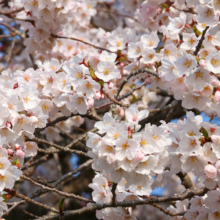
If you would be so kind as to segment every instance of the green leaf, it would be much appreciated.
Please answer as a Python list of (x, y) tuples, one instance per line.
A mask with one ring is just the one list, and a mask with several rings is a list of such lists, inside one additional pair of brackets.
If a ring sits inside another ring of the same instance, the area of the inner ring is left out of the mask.
[(202, 133), (206, 140), (210, 139), (209, 138), (209, 136), (207, 131), (203, 126), (200, 130), (201, 134)]
[(65, 197), (63, 198), (59, 201), (59, 210), (62, 211), (64, 210), (64, 202), (66, 198)]
[(95, 76), (95, 71), (90, 62), (88, 60), (88, 65), (90, 74), (93, 79), (96, 80), (97, 78), (96, 74)]
[(168, 8), (168, 5), (166, 3), (162, 3), (160, 6), (160, 7), (162, 10)]
[(104, 84), (104, 81), (99, 80), (98, 83), (99, 83), (102, 88)]
[(4, 200), (4, 202), (8, 202), (9, 198), (8, 198), (7, 194), (3, 194), (2, 196)]

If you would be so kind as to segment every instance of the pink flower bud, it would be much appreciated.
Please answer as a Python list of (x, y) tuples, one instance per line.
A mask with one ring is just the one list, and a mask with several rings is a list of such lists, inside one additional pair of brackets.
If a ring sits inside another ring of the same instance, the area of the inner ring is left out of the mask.
[(15, 150), (16, 151), (20, 149), (20, 145), (19, 144), (15, 144), (14, 148)]
[(218, 135), (211, 135), (211, 139), (213, 142), (214, 143), (220, 144), (220, 136)]
[(95, 93), (95, 99), (100, 99), (101, 97), (101, 95), (99, 91)]
[(199, 61), (199, 65), (203, 67), (207, 66), (206, 65), (206, 64), (205, 60), (202, 59)]
[(111, 89), (113, 88), (114, 84), (111, 82), (108, 83), (108, 88)]
[(121, 117), (125, 117), (124, 116), (125, 113), (123, 108), (117, 108), (117, 115), (118, 113)]
[(35, 124), (38, 122), (38, 118), (35, 116), (31, 116), (30, 118), (32, 123)]
[(18, 87), (18, 83), (15, 83), (13, 87), (13, 89), (19, 88)]
[(125, 113), (124, 109), (122, 107), (120, 110), (120, 116), (124, 117)]
[(6, 123), (6, 127), (11, 128), (12, 127), (11, 123), (7, 121)]
[(197, 22), (196, 18), (196, 14), (193, 14), (193, 21)]
[(213, 78), (211, 82), (211, 85), (215, 87), (216, 87), (220, 86), (220, 83), (218, 79), (217, 78)]
[(101, 93), (101, 99), (104, 99), (105, 97), (104, 93)]
[(16, 156), (19, 158), (24, 158), (25, 157), (25, 153), (21, 150), (17, 150), (16, 152)]
[(217, 90), (215, 93), (214, 97), (215, 101), (219, 102), (220, 100), (220, 91)]
[(208, 178), (212, 178), (211, 179), (216, 177), (217, 175), (217, 171), (216, 167), (210, 164), (206, 165), (204, 168), (204, 172)]
[(89, 108), (93, 107), (94, 103), (94, 99), (92, 99), (94, 98), (90, 99), (86, 102), (88, 102), (88, 108)]
[(122, 61), (120, 64), (121, 67), (124, 67), (124, 63)]
[(7, 152), (9, 156), (13, 156), (14, 152), (13, 150), (9, 149), (7, 149)]
[(219, 173), (220, 171), (220, 160), (218, 160), (215, 165), (216, 168)]
[(158, 7), (157, 10), (157, 14), (160, 14), (162, 12), (162, 8), (160, 7)]
[(137, 151), (136, 154), (136, 158), (139, 162), (140, 161), (144, 158), (144, 156), (143, 152), (139, 151)]
[(147, 77), (145, 79), (145, 83), (148, 84), (151, 82), (151, 79)]

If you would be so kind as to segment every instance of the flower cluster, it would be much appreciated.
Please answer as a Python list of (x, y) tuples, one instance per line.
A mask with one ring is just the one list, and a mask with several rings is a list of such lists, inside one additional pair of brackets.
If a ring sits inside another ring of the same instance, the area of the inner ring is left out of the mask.
[[(1, 90), (0, 96), (2, 101), (0, 107), (1, 111), (0, 124), (0, 191), (3, 192), (4, 188), (13, 188), (15, 182), (20, 177), (22, 173), (20, 169), (24, 162), (24, 158), (34, 156), (37, 154), (38, 147), (36, 143), (32, 141), (27, 141), (26, 139), (32, 139), (36, 128), (44, 129), (49, 120), (53, 120), (58, 117), (75, 115), (79, 114), (84, 115), (87, 111), (94, 103), (94, 99), (100, 98), (100, 87), (99, 81), (92, 78), (89, 68), (83, 64), (84, 54), (79, 54), (67, 62), (61, 63), (55, 59), (43, 62), (37, 61), (39, 68), (36, 70), (30, 68), (24, 71), (18, 70), (14, 72), (6, 71), (0, 76), (1, 80), (0, 86)], [(73, 117), (63, 123), (57, 124), (67, 131), (74, 125), (78, 126), (84, 122), (80, 116)], [(60, 140), (58, 128), (48, 127), (41, 133), (46, 135), (48, 141)], [(100, 64), (104, 63), (103, 66), (111, 64), (115, 65), (113, 61), (100, 61)], [(110, 55), (100, 55), (100, 59), (105, 57)], [(100, 75), (106, 70), (100, 71)]]
[[(185, 219), (218, 219), (220, 215), (219, 204), (218, 206), (219, 202), (220, 193), (218, 188), (217, 190), (213, 190), (209, 191), (206, 195), (202, 197), (196, 196), (189, 201), (189, 200), (178, 201), (175, 209), (172, 205), (168, 208), (170, 211), (174, 211), (174, 213), (177, 213), (187, 211), (184, 215)], [(177, 218), (173, 217), (172, 220), (176, 219)], [(190, 205), (190, 209), (188, 209), (189, 204)]]
[[(99, 129), (98, 134), (90, 133), (87, 142), (87, 146), (93, 150), (88, 153), (94, 160), (93, 169), (100, 172), (104, 175), (107, 175), (110, 182), (121, 183), (121, 181), (125, 182), (124, 193), (132, 193), (136, 196), (150, 195), (152, 191), (155, 187), (162, 187), (166, 186), (168, 178), (175, 174), (182, 172), (187, 173), (191, 172), (198, 177), (198, 182), (209, 189), (214, 189), (219, 182), (219, 165), (220, 161), (219, 146), (220, 144), (219, 127), (203, 121), (201, 116), (196, 116), (191, 112), (187, 112), (187, 118), (176, 123), (162, 124), (158, 126), (147, 124), (144, 130), (139, 131), (140, 127), (139, 122), (148, 116), (148, 110), (138, 111), (137, 105), (132, 105), (125, 111), (126, 121), (117, 122), (108, 112), (103, 118), (103, 122), (96, 122), (95, 127)], [(100, 186), (96, 188), (92, 185), (93, 191), (93, 199), (97, 202), (107, 203), (111, 201), (112, 197), (111, 188), (102, 188)], [(102, 195), (104, 200), (96, 201), (96, 197)], [(109, 216), (104, 219), (110, 219)]]
[[(3, 70), (0, 76), (0, 112), (0, 194), (4, 199), (4, 188), (11, 189), (22, 174), (21, 169), (26, 157), (34, 157), (39, 149), (34, 139), (36, 134), (45, 136), (48, 143), (62, 140), (61, 132), (70, 133), (73, 125), (78, 126), (85, 122), (82, 116), (92, 117), (93, 112), (99, 121), (93, 126), (98, 129), (97, 133), (88, 132), (87, 147), (91, 149), (87, 154), (94, 159), (92, 167), (97, 173), (89, 187), (93, 189), (92, 197), (95, 203), (112, 203), (133, 200), (141, 201), (157, 187), (166, 187), (171, 179), (177, 178), (180, 173), (189, 174), (196, 178), (194, 188), (205, 188), (209, 191), (203, 196), (176, 202), (175, 209), (172, 205), (168, 210), (177, 214), (184, 212), (184, 217), (173, 217), (173, 219), (218, 219), (220, 215), (219, 209), (220, 187), (220, 127), (209, 122), (204, 122), (199, 113), (203, 112), (212, 119), (216, 116), (220, 116), (220, 28), (219, 23), (220, 1), (214, 0), (149, 0), (121, 1), (89, 0), (14, 0), (7, 3), (12, 9), (11, 14), (0, 4), (0, 14), (4, 15), (2, 24), (12, 32), (9, 36), (14, 38), (10, 49), (4, 52), (7, 56), (0, 65)], [(162, 112), (176, 107), (169, 105), (173, 99), (178, 100), (181, 105), (181, 109), (194, 110), (186, 113), (186, 117), (173, 124), (158, 120), (157, 125), (144, 122), (150, 116), (149, 112)], [(131, 208), (117, 207), (108, 207), (96, 212), (97, 219), (135, 219)], [(21, 58), (16, 57), (13, 50), (21, 40), (32, 60), (35, 69), (27, 67), (25, 53), (21, 53)], [(69, 118), (53, 127), (47, 124), (60, 117)], [(0, 196), (0, 215), (8, 209)], [(17, 20), (21, 33), (13, 25), (13, 19)], [(166, 191), (175, 193), (175, 189)], [(103, 108), (105, 111), (95, 112)], [(184, 191), (183, 186), (179, 191)], [(4, 55), (0, 54), (1, 60)]]

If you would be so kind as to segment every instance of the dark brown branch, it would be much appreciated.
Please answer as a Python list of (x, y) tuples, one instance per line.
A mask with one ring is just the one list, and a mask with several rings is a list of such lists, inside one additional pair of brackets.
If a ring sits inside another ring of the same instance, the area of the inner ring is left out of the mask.
[(181, 180), (182, 185), (185, 186), (186, 189), (194, 189), (193, 184), (188, 174), (186, 173), (184, 173), (180, 172), (176, 174)]
[[(33, 141), (37, 143), (40, 143), (48, 145), (56, 148), (60, 150), (61, 151), (68, 152), (83, 156), (88, 157), (89, 157), (86, 152), (85, 154), (84, 152), (71, 149), (68, 148), (68, 146), (64, 147), (53, 143), (51, 143), (43, 139), (37, 138), (36, 137), (29, 140)], [(52, 153), (48, 151), (48, 152), (44, 150), (39, 148), (38, 151), (44, 153)]]
[(5, 188), (4, 191), (15, 197), (20, 198), (28, 202), (30, 202), (38, 206), (40, 206), (46, 209), (56, 213), (58, 213), (60, 212), (56, 209), (52, 207), (50, 207), (46, 205), (39, 202), (35, 201), (32, 199), (28, 197), (18, 193), (13, 189), (9, 189)]
[(200, 49), (202, 45), (204, 38), (205, 40), (205, 35), (209, 27), (208, 25), (203, 31), (202, 35), (199, 41), (193, 54), (195, 56), (196, 56)]
[(22, 175), (21, 178), (27, 180), (31, 182), (37, 186), (38, 186), (45, 190), (52, 192), (54, 192), (60, 195), (64, 196), (68, 198), (73, 198), (80, 201), (88, 202), (92, 202), (94, 201), (85, 198), (81, 196), (73, 194), (74, 193), (69, 193), (57, 190), (56, 188), (52, 188), (48, 186), (46, 186), (36, 181), (31, 178), (24, 175)]
[(2, 69), (4, 70), (8, 68), (10, 64), (12, 58), (14, 47), (15, 47), (16, 37), (14, 37), (12, 41), (11, 46), (8, 53), (7, 58), (6, 64), (4, 68)]
[(36, 129), (35, 133), (37, 133), (41, 131), (50, 126), (53, 126), (58, 123), (62, 121), (64, 121), (68, 119), (69, 118), (76, 116), (86, 117), (92, 120), (100, 121), (103, 119), (96, 114), (93, 113), (95, 112), (88, 112), (87, 114), (83, 115), (77, 114), (79, 113), (75, 114), (71, 114), (70, 116), (62, 116), (54, 120), (55, 121), (48, 122), (44, 128)]
[(112, 188), (112, 195), (113, 193), (112, 202), (112, 203), (113, 208), (116, 204), (116, 193), (117, 183), (113, 183)]
[(174, 100), (174, 101), (169, 105), (173, 107), (171, 108), (170, 109), (170, 110), (167, 115), (165, 120), (166, 122), (167, 123), (171, 121), (172, 120), (176, 110), (178, 107), (179, 106), (181, 105), (181, 101)]
[[(195, 196), (201, 196), (205, 195), (208, 191), (208, 189), (204, 188), (196, 190), (187, 190), (183, 193), (179, 195), (170, 196), (166, 197), (150, 197), (143, 200), (137, 200), (129, 201), (117, 202), (115, 205), (115, 207), (132, 207), (138, 205), (143, 205), (156, 203), (160, 203), (173, 201), (177, 201), (181, 200), (181, 201), (185, 199), (189, 199)], [(100, 210), (107, 207), (112, 207), (112, 202), (104, 204), (95, 204), (90, 206), (92, 207), (86, 207), (76, 210), (70, 211), (66, 211), (64, 215), (65, 217), (70, 216), (79, 215), (84, 213), (87, 212), (95, 210)], [(38, 219), (40, 220), (52, 220), (59, 219), (59, 215), (56, 215), (52, 216), (45, 216), (41, 218)], [(182, 215), (182, 213), (179, 214)]]

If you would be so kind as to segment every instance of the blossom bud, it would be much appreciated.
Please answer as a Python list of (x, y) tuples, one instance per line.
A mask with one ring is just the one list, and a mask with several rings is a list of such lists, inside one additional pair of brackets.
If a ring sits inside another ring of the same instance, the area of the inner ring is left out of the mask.
[(157, 10), (157, 14), (160, 14), (162, 12), (162, 8), (160, 7), (158, 7)]
[(101, 97), (101, 95), (99, 91), (98, 90), (95, 94), (95, 99), (100, 99)]
[(111, 82), (108, 83), (108, 88), (111, 89), (113, 88), (114, 84)]
[(104, 99), (105, 97), (104, 93), (101, 93), (101, 99)]
[(145, 83), (148, 84), (150, 83), (151, 79), (147, 77), (145, 79)]
[(218, 160), (215, 164), (215, 166), (218, 172), (220, 172), (220, 160)]
[(214, 144), (215, 143), (220, 144), (220, 136), (218, 135), (212, 135), (211, 138)]
[(206, 63), (205, 60), (201, 59), (199, 62), (199, 64), (200, 66), (205, 67)]
[(119, 115), (122, 117), (124, 117), (125, 112), (123, 108), (120, 108), (119, 111)]
[(208, 178), (212, 178), (211, 179), (216, 177), (217, 175), (217, 171), (216, 167), (210, 164), (206, 165), (204, 168), (204, 172)]
[(124, 67), (124, 63), (122, 61), (120, 64), (121, 67)]
[(88, 108), (89, 108), (93, 107), (94, 103), (94, 99), (92, 99), (94, 98), (90, 99), (86, 102), (88, 102)]
[(213, 78), (211, 84), (212, 86), (216, 87), (220, 86), (220, 83), (218, 79), (217, 78)]
[(11, 123), (7, 121), (6, 123), (6, 127), (11, 128), (12, 127)]
[(14, 152), (13, 150), (9, 149), (7, 149), (7, 152), (9, 156), (13, 156)]
[(21, 150), (17, 150), (16, 152), (16, 156), (19, 158), (24, 158), (25, 157), (25, 153)]
[(20, 145), (19, 144), (15, 144), (14, 148), (15, 150), (16, 151), (20, 149)]
[(142, 153), (139, 149), (136, 153), (136, 159), (139, 161), (141, 161), (144, 157), (143, 151)]
[(196, 22), (197, 22), (196, 15), (197, 14), (193, 14), (193, 21)]
[(128, 130), (128, 138), (132, 138), (132, 131), (129, 125)]
[(220, 100), (220, 91), (217, 90), (215, 93), (214, 98), (216, 102), (219, 102)]
[(18, 87), (18, 83), (15, 83), (13, 87), (13, 89), (19, 88)]
[(31, 116), (30, 118), (32, 123), (34, 124), (38, 122), (38, 118), (35, 116)]

